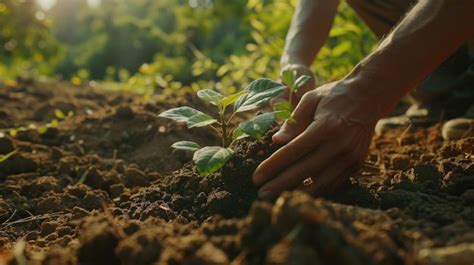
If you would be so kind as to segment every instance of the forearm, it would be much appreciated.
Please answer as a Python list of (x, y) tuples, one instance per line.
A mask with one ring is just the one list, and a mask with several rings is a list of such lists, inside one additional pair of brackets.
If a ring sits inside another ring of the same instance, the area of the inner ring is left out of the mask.
[(338, 4), (340, 0), (299, 0), (292, 21), (289, 31), (286, 38), (286, 42), (284, 52), (281, 59), (281, 65), (285, 66), (289, 64), (302, 64), (308, 66), (311, 64), (317, 54), (328, 38), (329, 31), (332, 25)]
[(344, 80), (362, 91), (357, 91), (360, 95), (380, 102), (379, 116), (385, 114), (393, 108), (403, 95), (410, 91), (471, 36), (474, 32), (474, 25), (472, 21), (472, 13), (474, 9), (474, 0), (439, 0), (435, 1), (421, 0), (410, 12), (394, 30), (386, 37), (377, 50), (370, 55), (355, 68)]

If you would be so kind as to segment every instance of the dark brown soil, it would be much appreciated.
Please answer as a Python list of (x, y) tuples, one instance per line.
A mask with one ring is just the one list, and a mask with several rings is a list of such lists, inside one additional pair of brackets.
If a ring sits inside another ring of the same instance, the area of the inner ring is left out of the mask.
[[(236, 156), (219, 172), (204, 178), (199, 176), (189, 161), (190, 154), (173, 151), (168, 147), (177, 140), (191, 140), (204, 144), (217, 144), (219, 139), (205, 130), (187, 130), (182, 126), (157, 118), (157, 114), (170, 107), (184, 104), (207, 109), (190, 94), (145, 100), (139, 95), (105, 91), (84, 87), (74, 87), (66, 84), (29, 82), (13, 87), (0, 87), (0, 155), (18, 149), (17, 153), (0, 165), (0, 264), (295, 264), (474, 264), (474, 137), (452, 142), (442, 142), (438, 126), (406, 132), (396, 131), (373, 140), (369, 156), (362, 171), (353, 176), (352, 183), (332, 197), (316, 199), (297, 191), (284, 193), (274, 202), (258, 201), (250, 177), (256, 166), (278, 148), (270, 143), (271, 130), (261, 141), (240, 141)], [(6, 129), (45, 124), (54, 119), (56, 109), (75, 112), (73, 116), (41, 135), (35, 130), (20, 131), (15, 138), (9, 136)]]

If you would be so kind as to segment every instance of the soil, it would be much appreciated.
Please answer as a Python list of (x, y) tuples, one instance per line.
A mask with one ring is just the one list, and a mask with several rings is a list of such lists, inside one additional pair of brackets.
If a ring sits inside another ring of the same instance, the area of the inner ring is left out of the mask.
[[(190, 161), (190, 154), (171, 150), (169, 146), (177, 140), (192, 140), (206, 145), (219, 143), (212, 132), (199, 129), (188, 130), (182, 126), (157, 117), (160, 112), (173, 106), (189, 105), (202, 109), (209, 109), (189, 93), (148, 99), (132, 93), (116, 92), (55, 82), (22, 81), (15, 87), (0, 87), (0, 155), (19, 150), (0, 165), (0, 264), (314, 264), (474, 264), (474, 137), (443, 143), (439, 124), (426, 129), (396, 130), (373, 140), (368, 158), (362, 170), (353, 176), (351, 184), (334, 196), (326, 198), (313, 198), (299, 191), (285, 192), (275, 201), (259, 201), (250, 178), (256, 166), (279, 147), (271, 143), (272, 130), (259, 141), (240, 140), (236, 155), (221, 171), (201, 178)], [(55, 109), (75, 114), (42, 134), (33, 129), (18, 132), (16, 137), (9, 136), (7, 128), (40, 126), (55, 119)]]

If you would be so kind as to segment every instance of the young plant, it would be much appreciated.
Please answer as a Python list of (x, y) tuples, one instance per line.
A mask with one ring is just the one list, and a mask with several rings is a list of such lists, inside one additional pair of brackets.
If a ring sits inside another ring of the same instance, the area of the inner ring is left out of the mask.
[(282, 72), (282, 82), (287, 86), (289, 90), (289, 94), (288, 101), (279, 102), (274, 105), (275, 110), (284, 110), (292, 112), (294, 108), (292, 99), (294, 94), (298, 92), (298, 90), (308, 83), (311, 78), (310, 76), (306, 75), (302, 75), (298, 77), (297, 76), (297, 71), (292, 69), (287, 69)]
[(231, 122), (236, 114), (256, 109), (278, 95), (285, 89), (284, 85), (275, 82), (269, 79), (259, 79), (254, 81), (244, 90), (231, 95), (225, 96), (211, 89), (205, 89), (197, 92), (198, 97), (209, 102), (217, 108), (218, 117), (213, 117), (198, 110), (186, 106), (170, 109), (160, 114), (159, 117), (167, 118), (180, 122), (185, 122), (188, 128), (203, 127), (208, 126), (218, 134), (222, 140), (222, 146), (211, 146), (201, 147), (198, 143), (187, 141), (182, 141), (174, 143), (172, 147), (176, 149), (185, 150), (194, 152), (193, 159), (197, 167), (199, 174), (204, 176), (219, 170), (234, 154), (233, 146), (236, 140), (248, 137), (256, 139), (260, 139), (271, 126), (277, 118), (287, 118), (292, 114), (282, 110), (258, 115), (252, 119), (242, 122), (236, 128), (231, 128)]
[(18, 149), (17, 149), (13, 150), (13, 151), (9, 153), (4, 155), (0, 155), (0, 163), (3, 163), (4, 162), (14, 155), (18, 152)]

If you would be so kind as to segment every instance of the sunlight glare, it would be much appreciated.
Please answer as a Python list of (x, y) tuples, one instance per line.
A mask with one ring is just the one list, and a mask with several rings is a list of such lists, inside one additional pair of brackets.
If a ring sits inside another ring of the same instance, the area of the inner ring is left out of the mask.
[(57, 0), (37, 0), (37, 2), (42, 9), (44, 10), (48, 10), (50, 9), (56, 4)]

